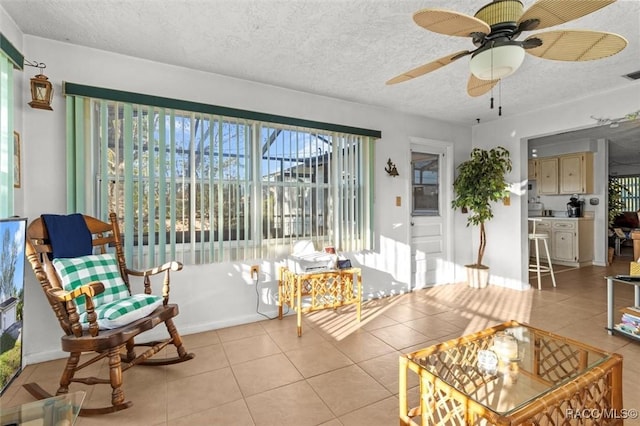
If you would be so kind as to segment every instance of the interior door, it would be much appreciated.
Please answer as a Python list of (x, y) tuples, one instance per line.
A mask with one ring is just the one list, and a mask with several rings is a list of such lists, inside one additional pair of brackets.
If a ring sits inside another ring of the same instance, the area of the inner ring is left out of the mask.
[(452, 215), (451, 204), (453, 157), (451, 144), (436, 141), (414, 140), (411, 146), (411, 257), (412, 288), (421, 288), (453, 281), (453, 236), (451, 231)]

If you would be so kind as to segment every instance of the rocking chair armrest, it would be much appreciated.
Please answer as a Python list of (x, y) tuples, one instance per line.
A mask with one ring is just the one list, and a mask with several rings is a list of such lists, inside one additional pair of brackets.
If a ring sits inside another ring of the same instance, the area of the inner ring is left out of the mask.
[(164, 276), (162, 289), (163, 305), (166, 307), (169, 301), (170, 283), (170, 271), (180, 271), (183, 267), (183, 263), (176, 261), (171, 261), (160, 266), (142, 271), (138, 271), (126, 269), (124, 270), (128, 275), (142, 277), (144, 278), (144, 294), (151, 294), (151, 282), (150, 277), (157, 274), (164, 272)]
[(88, 328), (90, 335), (96, 337), (99, 332), (99, 327), (97, 323), (97, 316), (94, 309), (94, 303), (92, 297), (105, 291), (104, 285), (100, 281), (96, 281), (83, 285), (69, 292), (63, 289), (56, 288), (47, 290), (47, 294), (55, 300), (66, 305), (69, 323), (69, 330), (77, 337), (82, 337), (82, 326), (79, 321), (79, 316), (75, 301), (79, 296), (85, 296), (85, 310), (87, 314)]
[(141, 271), (126, 269), (126, 273), (133, 276), (137, 276), (142, 277), (156, 275), (163, 272), (168, 271), (180, 271), (183, 267), (182, 263), (177, 261), (172, 261), (164, 264), (160, 266), (145, 270)]
[(95, 281), (88, 284), (83, 285), (71, 291), (67, 291), (63, 289), (57, 288), (52, 288), (46, 291), (48, 294), (56, 300), (60, 302), (67, 302), (75, 299), (83, 295), (87, 296), (91, 298), (98, 294), (104, 292), (105, 288), (103, 284), (99, 281)]

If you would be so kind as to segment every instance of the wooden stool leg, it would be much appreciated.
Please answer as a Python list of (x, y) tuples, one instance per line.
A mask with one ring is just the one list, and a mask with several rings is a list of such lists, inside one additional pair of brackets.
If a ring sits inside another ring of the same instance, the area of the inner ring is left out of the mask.
[(538, 281), (538, 289), (541, 290), (541, 272), (540, 265), (539, 244), (539, 239), (535, 237), (536, 260), (537, 279)]
[(362, 282), (360, 273), (358, 273), (357, 276), (358, 295), (357, 308), (357, 318), (358, 322), (361, 322), (361, 313), (362, 293)]
[(300, 338), (302, 334), (302, 309), (301, 296), (302, 288), (301, 290), (302, 282), (300, 276), (295, 280), (297, 281), (296, 292), (297, 319), (297, 334)]
[(547, 239), (543, 239), (546, 254), (549, 267), (549, 271), (552, 279), (553, 287), (556, 287), (556, 282), (552, 264), (550, 256), (550, 254), (548, 246)]

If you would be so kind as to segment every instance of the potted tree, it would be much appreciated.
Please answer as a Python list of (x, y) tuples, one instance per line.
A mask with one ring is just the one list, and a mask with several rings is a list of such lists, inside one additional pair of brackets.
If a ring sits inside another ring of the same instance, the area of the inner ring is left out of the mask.
[(455, 197), (452, 203), (452, 208), (461, 208), (463, 212), (468, 211), (467, 226), (473, 225), (480, 227), (480, 241), (475, 264), (466, 265), (469, 285), (474, 288), (485, 288), (488, 283), (489, 268), (482, 264), (486, 243), (485, 222), (493, 218), (491, 203), (505, 199), (508, 195), (508, 185), (505, 175), (512, 170), (512, 164), (508, 150), (501, 146), (488, 150), (477, 148), (473, 149), (470, 155), (470, 159), (460, 164), (457, 168), (459, 174), (454, 182)]

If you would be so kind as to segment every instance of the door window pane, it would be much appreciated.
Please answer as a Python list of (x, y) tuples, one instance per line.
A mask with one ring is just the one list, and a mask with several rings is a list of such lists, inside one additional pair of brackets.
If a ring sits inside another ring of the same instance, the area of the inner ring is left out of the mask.
[(439, 216), (439, 155), (426, 153), (412, 152), (411, 165), (412, 163), (412, 214), (426, 216)]

